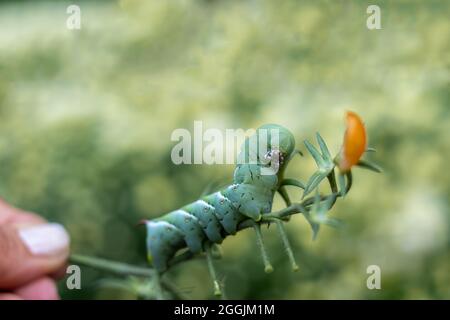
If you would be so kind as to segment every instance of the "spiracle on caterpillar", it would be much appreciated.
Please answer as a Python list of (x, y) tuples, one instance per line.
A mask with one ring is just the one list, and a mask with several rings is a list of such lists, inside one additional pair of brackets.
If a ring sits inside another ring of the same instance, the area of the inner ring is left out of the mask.
[[(347, 127), (342, 148), (336, 157), (332, 157), (322, 137), (317, 133), (317, 141), (321, 152), (309, 142), (305, 140), (305, 146), (316, 162), (318, 169), (305, 184), (296, 179), (284, 177), (286, 167), (294, 156), (303, 154), (296, 149), (294, 135), (287, 129), (277, 124), (268, 124), (257, 129), (254, 135), (246, 139), (238, 156), (238, 163), (234, 172), (232, 184), (183, 207), (155, 219), (142, 221), (147, 230), (147, 238), (148, 260), (155, 269), (157, 278), (169, 268), (173, 261), (183, 256), (189, 257), (204, 252), (213, 282), (215, 296), (222, 296), (222, 285), (218, 279), (213, 260), (215, 246), (222, 243), (225, 238), (244, 228), (253, 228), (266, 272), (272, 272), (273, 268), (264, 245), (260, 224), (275, 223), (285, 248), (293, 270), (297, 271), (298, 267), (283, 225), (293, 213), (302, 213), (312, 227), (314, 239), (316, 237), (321, 224), (336, 226), (339, 221), (326, 215), (339, 197), (343, 197), (350, 189), (352, 185), (351, 168), (356, 165), (377, 172), (381, 171), (379, 167), (361, 158), (364, 153), (373, 149), (367, 147), (367, 137), (364, 125), (357, 113), (347, 112), (346, 117)], [(302, 202), (293, 204), (286, 190), (287, 185), (303, 189)], [(278, 191), (288, 207), (277, 212), (271, 212), (274, 196)], [(318, 186), (326, 178), (330, 184), (331, 195), (319, 195)], [(261, 148), (261, 132), (264, 132), (263, 148)], [(315, 196), (304, 198), (315, 190)], [(339, 171), (336, 179), (335, 168)], [(183, 254), (178, 253), (184, 248)]]

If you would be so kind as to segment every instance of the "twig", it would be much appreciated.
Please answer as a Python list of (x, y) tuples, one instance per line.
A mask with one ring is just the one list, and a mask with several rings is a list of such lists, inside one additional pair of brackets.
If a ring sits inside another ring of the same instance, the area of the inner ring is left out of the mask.
[[(150, 267), (145, 268), (123, 263), (100, 258), (76, 254), (72, 254), (69, 259), (70, 262), (78, 265), (82, 265), (98, 270), (115, 274), (121, 276), (134, 276), (148, 278), (155, 278), (155, 276), (158, 276), (156, 270)], [(179, 291), (176, 286), (166, 279), (162, 278), (161, 280), (163, 288), (168, 291), (173, 295), (175, 299), (186, 299)]]
[(71, 263), (83, 265), (94, 268), (100, 270), (124, 276), (153, 277), (157, 271), (151, 268), (144, 268), (131, 265), (124, 263), (94, 257), (75, 254), (72, 254), (69, 259)]

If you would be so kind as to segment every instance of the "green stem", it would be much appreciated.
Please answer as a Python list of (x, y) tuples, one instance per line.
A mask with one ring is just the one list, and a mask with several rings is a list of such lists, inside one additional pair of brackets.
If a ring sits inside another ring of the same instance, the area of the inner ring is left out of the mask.
[[(333, 169), (327, 177), (333, 194), (337, 194), (339, 191), (337, 186), (335, 174), (335, 170)], [(331, 203), (330, 208), (330, 210), (332, 206), (333, 207), (337, 199), (337, 197), (335, 197)]]
[[(115, 274), (121, 276), (133, 276), (149, 278), (157, 277), (160, 278), (160, 275), (158, 275), (156, 270), (152, 268), (147, 268), (139, 267), (120, 262), (118, 262), (100, 258), (76, 254), (72, 254), (69, 258), (69, 261), (74, 264), (82, 265), (98, 270)], [(185, 299), (184, 295), (179, 292), (175, 285), (174, 285), (166, 279), (160, 279), (164, 288), (172, 294), (175, 299)]]
[(104, 271), (124, 276), (153, 277), (156, 272), (154, 269), (146, 268), (139, 267), (119, 262), (117, 262), (99, 258), (81, 255), (75, 254), (71, 255), (69, 260), (73, 263), (87, 266), (95, 269)]
[(334, 168), (327, 177), (332, 191), (333, 193), (337, 193), (338, 192), (338, 188), (336, 182), (335, 173)]

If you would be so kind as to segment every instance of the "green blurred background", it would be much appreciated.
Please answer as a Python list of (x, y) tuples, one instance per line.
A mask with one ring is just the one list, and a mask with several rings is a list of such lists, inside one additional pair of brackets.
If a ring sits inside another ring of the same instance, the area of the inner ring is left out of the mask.
[[(13, 204), (64, 224), (72, 235), (72, 251), (145, 266), (144, 230), (134, 226), (139, 219), (155, 217), (198, 198), (210, 181), (230, 181), (233, 166), (217, 165), (174, 165), (170, 160), (172, 130), (179, 128), (192, 128), (194, 120), (203, 120), (206, 128), (251, 128), (270, 121), (290, 127), (299, 144), (319, 131), (335, 154), (339, 149), (344, 128), (343, 115), (348, 108), (360, 114), (367, 124), (370, 145), (379, 150), (373, 157), (386, 171), (381, 175), (355, 170), (353, 191), (333, 209), (333, 216), (343, 219), (347, 226), (337, 230), (324, 227), (316, 242), (311, 240), (311, 230), (301, 215), (291, 220), (287, 227), (301, 271), (293, 274), (274, 228), (264, 231), (275, 272), (266, 276), (256, 249), (253, 232), (247, 230), (223, 242), (224, 258), (218, 265), (229, 298), (284, 299), (409, 299), (450, 298), (450, 175), (447, 169), (450, 157), (449, 50), (450, 29), (448, 1), (375, 1), (381, 8), (382, 29), (370, 31), (366, 27), (368, 1), (187, 1), (1, 1), (0, 11), (0, 195)], [(169, 277), (191, 298), (211, 298), (212, 290), (204, 261), (189, 261), (171, 270)], [(83, 267), (82, 290), (67, 290), (62, 280), (60, 287), (62, 298), (134, 298), (131, 293), (98, 285), (108, 275)], [(296, 159), (289, 168), (289, 175), (304, 180), (316, 170), (310, 156)], [(366, 267), (373, 264), (382, 267), (382, 290), (368, 290)], [(78, 4), (81, 9), (81, 30), (66, 29), (67, 5)], [(274, 208), (282, 208), (282, 202), (277, 197)], [(301, 196), (293, 190), (293, 199)]]

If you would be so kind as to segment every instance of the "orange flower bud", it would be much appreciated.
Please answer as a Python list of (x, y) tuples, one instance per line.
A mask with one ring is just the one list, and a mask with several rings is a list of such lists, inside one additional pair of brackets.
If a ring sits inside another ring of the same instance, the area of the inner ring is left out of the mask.
[(344, 137), (344, 141), (340, 156), (338, 160), (338, 166), (341, 172), (348, 172), (352, 166), (356, 165), (365, 151), (367, 147), (367, 137), (365, 127), (360, 117), (354, 112), (348, 111), (346, 114), (346, 129)]

